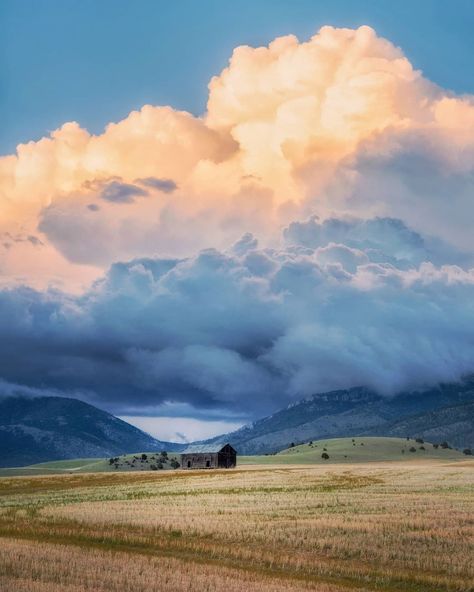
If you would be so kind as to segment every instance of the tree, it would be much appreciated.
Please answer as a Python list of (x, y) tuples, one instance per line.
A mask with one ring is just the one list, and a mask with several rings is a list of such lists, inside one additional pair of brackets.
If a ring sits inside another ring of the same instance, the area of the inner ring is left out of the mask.
[(472, 455), (472, 450), (470, 448), (466, 448), (463, 450), (463, 454), (468, 455)]
[(148, 457), (147, 458), (147, 454), (143, 453), (141, 456), (141, 459), (144, 461), (146, 461)]
[(321, 458), (323, 458), (325, 460), (329, 459), (329, 454), (328, 456), (327, 452), (323, 452), (321, 456)]
[(174, 458), (173, 458), (170, 463), (171, 467), (174, 469), (176, 469), (180, 467), (180, 463)]
[(413, 453), (417, 452), (416, 451), (416, 448), (412, 446), (413, 447), (410, 447), (409, 451)]

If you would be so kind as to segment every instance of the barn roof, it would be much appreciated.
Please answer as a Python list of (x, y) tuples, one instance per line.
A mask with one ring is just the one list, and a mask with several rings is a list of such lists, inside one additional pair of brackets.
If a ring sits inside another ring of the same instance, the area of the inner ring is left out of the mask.
[(198, 444), (189, 446), (181, 452), (181, 454), (200, 453), (217, 453), (221, 451), (224, 447), (228, 445), (226, 442), (225, 444), (219, 443), (214, 444), (200, 445)]

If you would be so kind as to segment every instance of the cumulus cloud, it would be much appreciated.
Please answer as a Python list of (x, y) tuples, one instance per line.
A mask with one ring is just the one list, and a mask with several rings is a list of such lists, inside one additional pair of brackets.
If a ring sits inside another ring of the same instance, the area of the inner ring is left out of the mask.
[[(378, 263), (386, 262), (405, 269), (410, 267), (417, 266), (426, 261), (430, 261), (436, 265), (449, 264), (457, 264), (465, 267), (474, 265), (474, 254), (472, 250), (463, 250), (455, 248), (435, 237), (424, 237), (410, 228), (400, 219), (383, 217), (364, 219), (355, 217), (331, 218), (320, 220), (316, 215), (305, 221), (295, 221), (290, 223), (283, 233), (287, 243), (313, 248), (324, 247), (330, 243), (341, 243), (349, 247), (362, 250), (370, 261)], [(326, 251), (320, 250), (321, 254)]]
[(434, 85), (412, 66), (401, 50), (366, 26), (355, 30), (324, 27), (305, 43), (290, 35), (276, 39), (266, 47), (236, 47), (227, 67), (210, 81), (208, 106), (201, 118), (169, 107), (146, 106), (94, 136), (71, 121), (40, 141), (19, 145), (16, 154), (0, 158), (0, 376), (6, 383), (76, 393), (129, 416), (170, 403), (196, 409), (218, 409), (234, 415), (244, 408), (252, 418), (315, 391), (365, 384), (387, 394), (456, 379), (473, 370), (474, 254), (471, 228), (474, 211), (474, 97), (457, 96)]
[[(102, 134), (93, 136), (74, 122), (66, 123), (46, 138), (18, 146), (17, 153), (0, 159), (0, 231), (11, 231), (15, 224), (31, 235), (41, 228), (42, 239), (71, 263), (105, 268), (117, 259), (151, 255), (188, 256), (205, 247), (226, 248), (246, 232), (256, 233), (264, 244), (273, 245), (280, 228), (293, 220), (316, 214), (322, 219), (343, 216), (400, 218), (418, 232), (437, 237), (459, 249), (472, 250), (470, 222), (473, 213), (474, 175), (474, 97), (453, 95), (425, 79), (398, 48), (365, 26), (355, 30), (324, 27), (304, 43), (291, 35), (275, 39), (266, 47), (236, 47), (227, 67), (210, 81), (207, 111), (201, 118), (169, 107), (145, 106), (117, 123), (110, 123)], [(99, 233), (105, 237), (87, 249), (83, 238)], [(105, 206), (99, 211), (86, 205), (99, 202)]]
[[(286, 245), (280, 248), (261, 248), (250, 234), (227, 251), (207, 249), (188, 259), (143, 258), (116, 264), (87, 292), (76, 297), (57, 291), (39, 292), (24, 287), (0, 291), (0, 328), (3, 338), (0, 348), (0, 374), (4, 380), (31, 388), (40, 383), (55, 392), (74, 391), (124, 415), (136, 415), (136, 408), (154, 408), (167, 402), (234, 413), (245, 410), (251, 418), (315, 392), (364, 384), (388, 395), (459, 378), (473, 370), (474, 344), (471, 328), (474, 322), (474, 268), (417, 261), (425, 240), (396, 220), (336, 221), (320, 224), (312, 219), (285, 229)], [(403, 259), (396, 258), (400, 235), (413, 238), (404, 245)], [(358, 246), (344, 242), (350, 235)], [(373, 259), (374, 241), (379, 254)], [(380, 230), (392, 228), (393, 236)]]

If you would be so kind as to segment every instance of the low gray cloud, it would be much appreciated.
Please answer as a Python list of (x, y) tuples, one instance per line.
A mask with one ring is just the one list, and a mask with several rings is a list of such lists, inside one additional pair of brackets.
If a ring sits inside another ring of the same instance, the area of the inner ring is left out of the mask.
[(456, 250), (443, 258), (441, 250), (431, 252), (429, 242), (396, 219), (367, 220), (309, 220), (291, 225), (284, 231), (285, 243), (281, 248), (260, 248), (254, 237), (247, 234), (228, 251), (209, 249), (185, 259), (142, 258), (116, 264), (87, 292), (79, 296), (20, 288), (0, 291), (0, 376), (6, 383), (76, 393), (120, 414), (155, 407), (168, 400), (197, 409), (209, 408), (256, 417), (315, 392), (364, 384), (388, 395), (459, 378), (474, 369), (474, 268), (452, 261)]

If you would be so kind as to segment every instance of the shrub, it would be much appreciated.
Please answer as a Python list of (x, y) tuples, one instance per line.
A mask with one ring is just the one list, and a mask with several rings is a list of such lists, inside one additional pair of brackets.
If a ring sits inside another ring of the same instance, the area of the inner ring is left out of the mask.
[(418, 448), (421, 450), (425, 450), (425, 448), (423, 445)]
[(417, 452), (416, 451), (416, 448), (412, 446), (413, 447), (410, 447), (409, 451), (413, 453)]
[(448, 449), (449, 447), (449, 445), (447, 441), (443, 441), (440, 445), (442, 449)]
[(435, 443), (433, 444), (433, 448), (438, 449), (439, 448), (439, 444)]
[(325, 460), (329, 459), (329, 455), (325, 452), (323, 452), (321, 456), (321, 458), (325, 459)]
[(416, 441), (418, 443), (423, 444), (424, 442), (425, 441), (421, 438), (416, 438), (415, 442)]
[(463, 450), (463, 454), (468, 455), (472, 455), (472, 450), (470, 448), (466, 448)]
[(173, 458), (170, 463), (171, 467), (174, 469), (176, 469), (180, 467), (180, 463), (175, 459)]
[(157, 468), (158, 468), (156, 464), (151, 464), (150, 467), (151, 470), (157, 470)]
[(291, 448), (295, 447), (295, 443), (293, 442), (290, 443), (290, 448)]
[(158, 469), (161, 470), (163, 469), (163, 463), (159, 462), (157, 466)]
[(147, 454), (143, 453), (141, 456), (142, 461), (146, 461), (148, 457), (147, 458)]
[(168, 455), (167, 451), (162, 451), (161, 454), (162, 457), (167, 458), (168, 456)]

